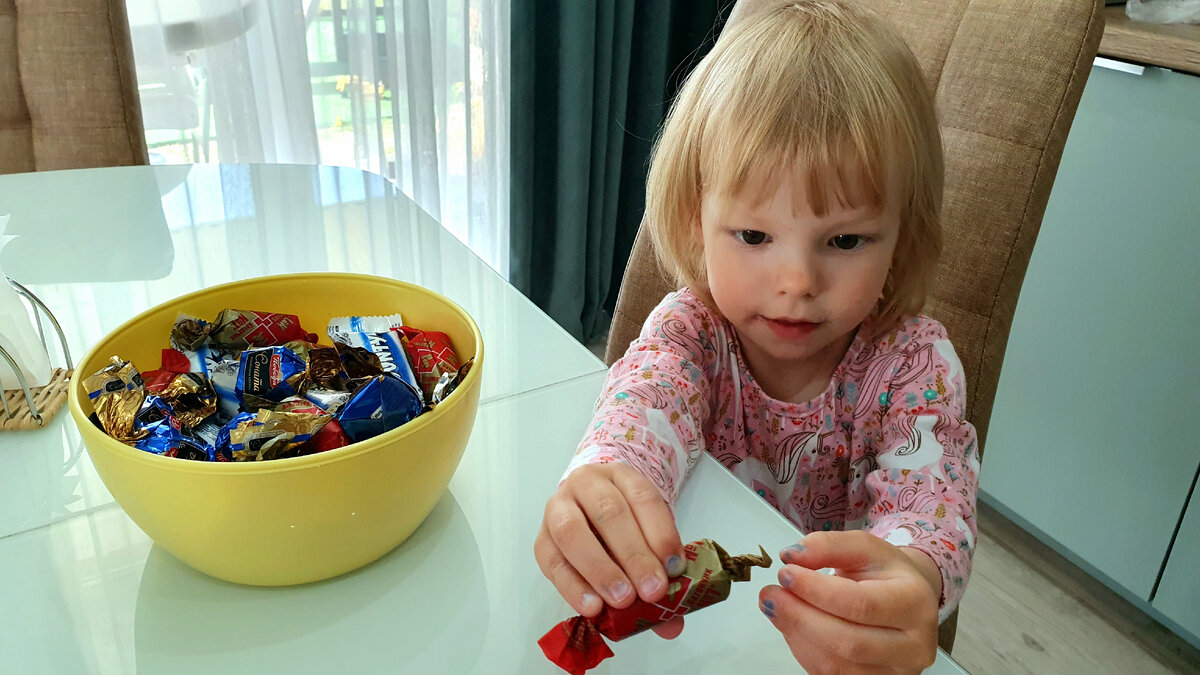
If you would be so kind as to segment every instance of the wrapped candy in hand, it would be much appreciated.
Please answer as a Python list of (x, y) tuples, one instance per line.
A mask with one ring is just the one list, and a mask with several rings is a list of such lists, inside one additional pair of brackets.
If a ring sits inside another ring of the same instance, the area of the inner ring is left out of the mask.
[(749, 581), (751, 566), (769, 567), (773, 561), (761, 546), (759, 555), (729, 556), (724, 549), (711, 540), (703, 539), (685, 545), (686, 570), (679, 576), (668, 580), (667, 596), (654, 603), (647, 603), (638, 597), (630, 607), (619, 609), (607, 606), (594, 618), (579, 616), (563, 621), (537, 641), (547, 658), (573, 675), (580, 675), (614, 654), (603, 639), (617, 641), (636, 634), (674, 618), (725, 600), (729, 595), (732, 581)]

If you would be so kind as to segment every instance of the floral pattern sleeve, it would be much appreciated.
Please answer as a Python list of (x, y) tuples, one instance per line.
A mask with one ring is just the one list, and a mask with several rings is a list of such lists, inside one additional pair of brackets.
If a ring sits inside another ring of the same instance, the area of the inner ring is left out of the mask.
[(697, 297), (685, 290), (669, 294), (649, 316), (639, 336), (609, 371), (604, 391), (596, 404), (592, 422), (564, 476), (586, 464), (620, 461), (635, 468), (652, 482), (667, 503), (673, 505), (686, 476), (704, 450), (703, 431), (710, 409), (709, 384), (719, 363), (712, 314)]
[(877, 468), (867, 476), (864, 487), (871, 502), (864, 528), (893, 544), (921, 550), (935, 562), (941, 573), (943, 590), (939, 608), (939, 620), (944, 620), (958, 604), (970, 571), (976, 533), (975, 504), (979, 463), (975, 428), (965, 419), (966, 396), (962, 368), (943, 327), (935, 321), (915, 326), (917, 334), (905, 359), (888, 374), (888, 384), (878, 397), (880, 422), (876, 456)]

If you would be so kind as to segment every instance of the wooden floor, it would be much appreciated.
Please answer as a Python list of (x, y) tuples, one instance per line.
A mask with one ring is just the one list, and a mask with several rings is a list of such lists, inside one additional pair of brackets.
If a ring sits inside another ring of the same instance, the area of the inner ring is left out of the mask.
[[(970, 584), (961, 605), (957, 637), (952, 658), (974, 675), (1063, 674), (1120, 674), (1155, 675), (1163, 673), (1200, 674), (1200, 652), (993, 510), (980, 503), (979, 512), (980, 531)], [(588, 346), (599, 358), (603, 359), (603, 341)]]
[(961, 605), (958, 633), (952, 657), (970, 672), (976, 675), (1034, 673), (1044, 674), (1109, 673), (1117, 674), (1200, 673), (1200, 652), (997, 513), (981, 503), (979, 514), (980, 533), (970, 583)]

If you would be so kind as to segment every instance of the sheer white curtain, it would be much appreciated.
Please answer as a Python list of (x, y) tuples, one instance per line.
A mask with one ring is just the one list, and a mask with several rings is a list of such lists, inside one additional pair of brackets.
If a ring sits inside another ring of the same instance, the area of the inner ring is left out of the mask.
[(153, 162), (318, 163), (353, 166), (385, 175), (506, 277), (508, 273), (509, 154), (508, 143), (509, 57), (509, 0), (127, 0), (144, 117)]

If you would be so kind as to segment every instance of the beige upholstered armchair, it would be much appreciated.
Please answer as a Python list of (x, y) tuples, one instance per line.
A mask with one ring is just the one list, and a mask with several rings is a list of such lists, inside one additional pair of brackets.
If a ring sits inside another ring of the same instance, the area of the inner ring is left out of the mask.
[[(913, 49), (936, 96), (944, 144), (946, 173), (943, 217), (946, 243), (934, 287), (925, 311), (946, 325), (963, 365), (968, 388), (968, 412), (983, 446), (1015, 306), (1067, 137), (1103, 31), (1102, 3), (1098, 0), (874, 0), (870, 4), (894, 22)], [(621, 356), (653, 308), (672, 287), (658, 266), (645, 231), (637, 236), (621, 288), (605, 356), (610, 364)], [(739, 0), (730, 23), (765, 7), (775, 6), (787, 0)], [(942, 625), (939, 642), (948, 652), (954, 641), (956, 614)]]
[(34, 171), (148, 163), (124, 0), (0, 0), (0, 174)]

